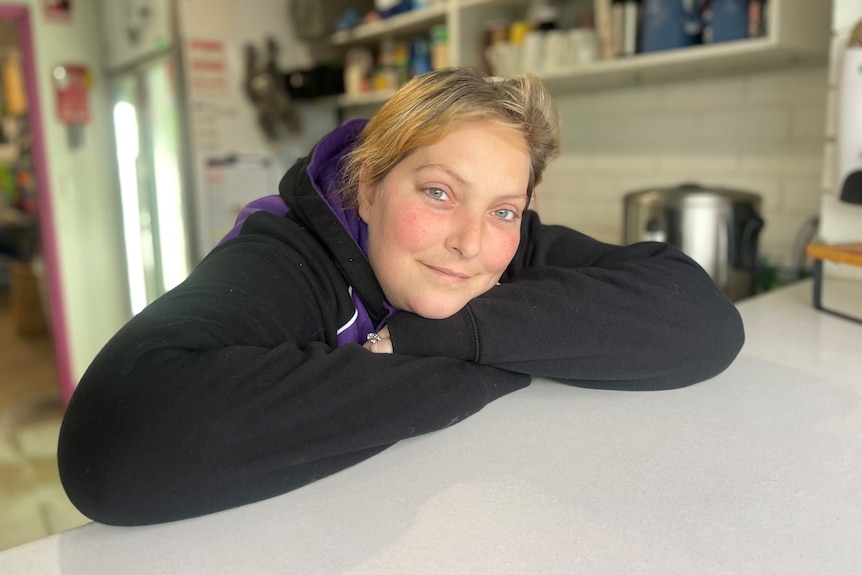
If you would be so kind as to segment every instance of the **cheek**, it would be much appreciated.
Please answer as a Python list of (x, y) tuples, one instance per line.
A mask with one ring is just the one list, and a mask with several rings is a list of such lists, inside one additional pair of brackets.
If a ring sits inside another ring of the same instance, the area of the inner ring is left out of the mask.
[(387, 240), (407, 251), (418, 251), (433, 245), (440, 234), (440, 224), (430, 217), (420, 208), (409, 208), (400, 210), (389, 219), (391, 223), (387, 228)]
[(520, 236), (520, 231), (505, 234), (495, 240), (486, 253), (485, 258), (485, 266), (489, 271), (493, 270), (497, 273), (501, 273), (506, 269), (516, 253), (519, 244)]

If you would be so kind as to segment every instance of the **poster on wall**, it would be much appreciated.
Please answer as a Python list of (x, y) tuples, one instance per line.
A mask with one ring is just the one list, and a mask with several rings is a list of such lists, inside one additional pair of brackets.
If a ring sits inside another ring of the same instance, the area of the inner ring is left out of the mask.
[(43, 10), (46, 20), (54, 22), (67, 22), (71, 20), (72, 8), (72, 0), (63, 0), (59, 1), (51, 0), (43, 0)]
[(205, 179), (207, 208), (211, 223), (210, 236), (208, 245), (215, 246), (234, 226), (244, 206), (261, 196), (261, 190), (271, 190), (276, 188), (272, 179), (271, 158), (253, 154), (238, 155), (234, 154), (223, 157), (207, 157), (206, 162)]
[(234, 114), (234, 104), (230, 99), (228, 90), (231, 73), (229, 68), (226, 43), (216, 40), (190, 39), (187, 43), (187, 65), (188, 83), (190, 88), (189, 95), (192, 105), (193, 125), (196, 145), (199, 151), (209, 153), (225, 151), (226, 143), (222, 141), (220, 127), (222, 118)]
[(227, 54), (227, 48), (224, 42), (218, 40), (196, 39), (190, 39), (187, 43), (188, 76), (192, 100), (213, 103), (230, 108), (230, 103), (228, 88), (229, 74)]

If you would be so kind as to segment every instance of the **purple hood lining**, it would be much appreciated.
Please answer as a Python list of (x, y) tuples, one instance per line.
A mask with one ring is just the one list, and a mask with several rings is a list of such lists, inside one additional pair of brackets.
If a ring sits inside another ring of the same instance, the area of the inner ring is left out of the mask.
[[(355, 141), (367, 122), (363, 119), (355, 119), (347, 122), (323, 138), (313, 149), (306, 171), (314, 189), (333, 214), (367, 257), (367, 226), (359, 217), (355, 208), (345, 208), (339, 195), (341, 184), (340, 163), (345, 154), (353, 147)], [(351, 320), (338, 329), (337, 338), (338, 346), (350, 342), (364, 344), (368, 332), (379, 330), (395, 310), (385, 301), (384, 306), (390, 312), (380, 325), (375, 326), (358, 294), (351, 287), (350, 292), (356, 311)], [(238, 216), (234, 226), (218, 244), (221, 244), (238, 236), (247, 218), (252, 214), (259, 211), (265, 211), (280, 217), (286, 216), (290, 209), (281, 196), (274, 194), (252, 201), (243, 208)]]

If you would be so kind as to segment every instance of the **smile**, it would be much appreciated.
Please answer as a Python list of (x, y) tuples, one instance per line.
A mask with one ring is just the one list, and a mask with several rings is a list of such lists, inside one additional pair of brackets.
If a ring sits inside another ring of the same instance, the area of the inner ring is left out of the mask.
[(470, 279), (472, 276), (445, 268), (424, 264), (428, 268), (435, 272), (439, 275), (451, 281), (460, 282)]

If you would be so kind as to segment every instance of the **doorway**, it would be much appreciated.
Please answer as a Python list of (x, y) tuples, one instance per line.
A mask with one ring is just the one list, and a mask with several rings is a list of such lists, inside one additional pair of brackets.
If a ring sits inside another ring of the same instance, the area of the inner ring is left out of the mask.
[(84, 524), (89, 521), (73, 507), (64, 493), (57, 470), (56, 449), (59, 427), (72, 387), (69, 357), (61, 296), (48, 174), (44, 147), (31, 34), (30, 11), (24, 6), (0, 6), (0, 449), (5, 455), (0, 471), (0, 551)]
[(18, 5), (0, 5), (0, 83), (2, 87), (2, 103), (0, 117), (0, 259), (0, 290), (6, 288), (13, 311), (13, 326), (23, 337), (38, 336), (40, 331), (51, 337), (60, 398), (66, 404), (74, 388), (61, 289), (56, 235), (53, 226), (52, 200), (43, 135), (42, 116), (39, 102), (30, 8)]

